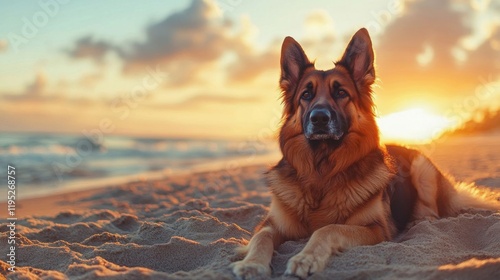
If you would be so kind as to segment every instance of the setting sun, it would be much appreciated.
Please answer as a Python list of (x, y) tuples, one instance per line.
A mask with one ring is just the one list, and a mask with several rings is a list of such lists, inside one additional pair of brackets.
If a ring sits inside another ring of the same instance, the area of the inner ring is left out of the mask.
[(391, 142), (393, 141), (416, 144), (417, 143), (421, 144), (424, 143), (429, 142), (436, 138), (446, 129), (454, 125), (451, 121), (444, 117), (432, 113), (423, 108), (412, 108), (383, 116), (378, 121), (382, 139), (387, 142)]

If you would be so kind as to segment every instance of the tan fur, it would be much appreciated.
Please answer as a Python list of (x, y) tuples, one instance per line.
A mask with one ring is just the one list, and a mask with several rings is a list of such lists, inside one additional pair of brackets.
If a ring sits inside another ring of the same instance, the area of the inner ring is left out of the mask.
[(418, 193), (418, 199), (414, 216), (414, 220), (425, 219), (436, 219), (440, 217), (444, 217), (456, 215), (462, 210), (469, 208), (483, 209), (496, 211), (500, 209), (500, 203), (497, 198), (500, 197), (500, 193), (496, 191), (477, 188), (474, 184), (458, 183), (450, 176), (444, 175), (425, 155), (420, 155), (412, 162), (411, 169), (412, 178)]
[(439, 212), (437, 204), (438, 190), (438, 184), (439, 174), (435, 167), (422, 155), (419, 155), (412, 163), (411, 168), (412, 180), (417, 189), (418, 197), (414, 215), (415, 219), (437, 219), (439, 216)]
[[(325, 268), (330, 257), (354, 246), (374, 244), (391, 239), (409, 223), (422, 219), (435, 219), (457, 214), (462, 208), (475, 207), (495, 210), (500, 209), (500, 204), (490, 195), (478, 195), (478, 190), (455, 183), (436, 168), (428, 158), (413, 150), (395, 146), (384, 147), (379, 142), (378, 129), (374, 117), (371, 86), (375, 78), (373, 63), (374, 56), (367, 31), (363, 29), (355, 34), (342, 58), (333, 69), (326, 71), (316, 70), (305, 55), (299, 44), (289, 37), (283, 43), (281, 62), (282, 72), (280, 80), (285, 107), (279, 140), (283, 159), (265, 175), (272, 196), (269, 214), (245, 248), (246, 255), (243, 260), (231, 264), (234, 274), (241, 279), (257, 279), (271, 275), (270, 264), (274, 248), (286, 240), (294, 240), (311, 237), (302, 251), (288, 261), (286, 273), (304, 278)], [(341, 120), (348, 120), (349, 125), (341, 140), (337, 142), (320, 141), (312, 143), (305, 135), (303, 121), (318, 102), (334, 111)], [(334, 98), (331, 87), (336, 83), (349, 93), (348, 98)], [(301, 91), (314, 89), (314, 98), (303, 100)]]

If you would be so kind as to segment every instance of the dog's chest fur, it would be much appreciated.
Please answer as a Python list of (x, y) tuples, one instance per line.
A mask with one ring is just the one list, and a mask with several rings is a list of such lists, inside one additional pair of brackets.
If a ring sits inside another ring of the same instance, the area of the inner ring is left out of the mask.
[[(290, 220), (295, 220), (295, 224), (300, 224), (302, 228), (296, 229), (297, 233), (291, 235), (309, 235), (316, 230), (328, 224), (344, 224), (348, 220), (352, 213), (373, 199), (386, 188), (393, 175), (389, 167), (385, 165), (384, 161), (371, 162), (372, 166), (369, 171), (365, 170), (363, 173), (358, 173), (357, 167), (353, 166), (350, 170), (338, 174), (333, 178), (324, 178), (319, 175), (305, 180), (297, 180), (290, 166), (278, 166), (269, 172), (267, 177), (269, 186), (274, 196), (273, 203), (279, 203), (281, 207), (276, 207), (284, 210), (274, 222), (284, 224)], [(282, 228), (287, 231), (286, 224)]]

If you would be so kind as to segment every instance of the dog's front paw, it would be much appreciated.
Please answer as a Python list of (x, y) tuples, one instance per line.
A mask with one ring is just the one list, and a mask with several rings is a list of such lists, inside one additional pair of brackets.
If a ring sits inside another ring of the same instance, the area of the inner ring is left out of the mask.
[(285, 274), (290, 275), (296, 276), (302, 279), (306, 278), (310, 275), (317, 272), (322, 271), (326, 265), (328, 257), (317, 256), (313, 254), (303, 253), (301, 252), (293, 257), (288, 261), (287, 268)]
[(271, 271), (270, 267), (259, 263), (242, 260), (242, 261), (235, 262), (231, 265), (233, 273), (237, 276), (238, 279), (246, 280), (253, 279), (267, 279), (271, 276)]

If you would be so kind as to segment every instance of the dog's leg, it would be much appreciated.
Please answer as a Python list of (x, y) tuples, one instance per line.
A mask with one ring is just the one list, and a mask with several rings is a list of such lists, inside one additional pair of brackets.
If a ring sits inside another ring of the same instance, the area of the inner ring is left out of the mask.
[(303, 279), (316, 272), (322, 271), (325, 267), (331, 255), (352, 247), (362, 245), (369, 245), (376, 244), (384, 240), (382, 228), (377, 224), (370, 226), (342, 225), (338, 224), (333, 224), (320, 228), (314, 232), (304, 248), (301, 252), (293, 257), (288, 261), (287, 268), (285, 273), (289, 275), (294, 275)]
[(246, 257), (242, 260), (232, 264), (232, 272), (240, 279), (260, 279), (264, 277), (269, 277), (271, 273), (270, 265), (275, 246), (279, 239), (276, 232), (272, 227), (268, 225), (259, 230), (252, 238), (247, 246), (248, 251)]

